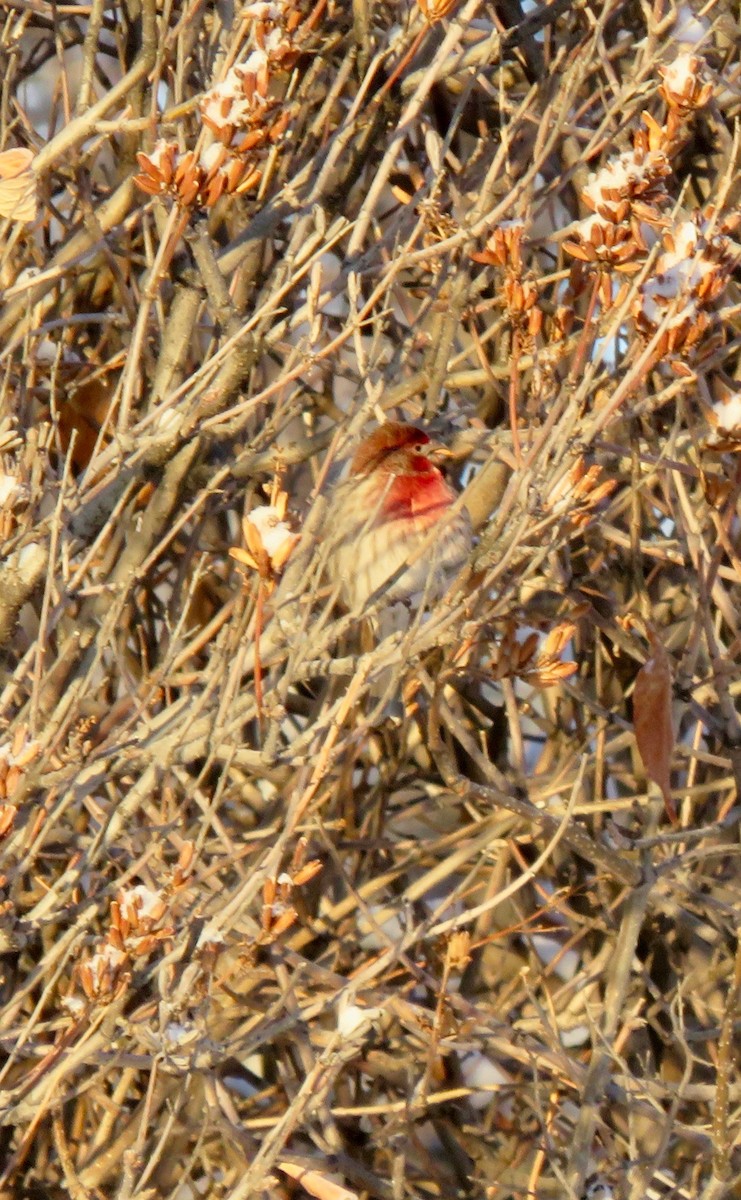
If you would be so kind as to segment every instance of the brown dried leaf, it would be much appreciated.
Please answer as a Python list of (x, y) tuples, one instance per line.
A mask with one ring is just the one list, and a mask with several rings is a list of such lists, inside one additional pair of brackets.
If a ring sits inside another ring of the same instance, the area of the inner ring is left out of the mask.
[(675, 738), (672, 719), (672, 673), (669, 657), (660, 639), (652, 627), (646, 622), (646, 631), (652, 654), (637, 673), (633, 695), (633, 719), (636, 741), (647, 775), (661, 789), (667, 813), (672, 821), (676, 821), (677, 815), (671, 795), (671, 761)]
[(33, 152), (25, 148), (15, 148), (0, 152), (0, 216), (23, 222), (29, 222), (35, 219), (37, 209), (36, 188), (36, 180), (31, 168), (34, 157)]

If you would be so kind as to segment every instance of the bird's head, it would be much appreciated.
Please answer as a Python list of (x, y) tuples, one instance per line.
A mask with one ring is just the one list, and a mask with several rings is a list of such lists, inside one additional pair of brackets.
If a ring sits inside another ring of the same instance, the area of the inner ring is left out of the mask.
[(412, 425), (399, 422), (386, 422), (360, 443), (351, 462), (350, 475), (363, 476), (376, 472), (386, 475), (413, 474), (434, 475), (438, 472), (433, 460), (441, 450), (430, 438), (426, 432)]

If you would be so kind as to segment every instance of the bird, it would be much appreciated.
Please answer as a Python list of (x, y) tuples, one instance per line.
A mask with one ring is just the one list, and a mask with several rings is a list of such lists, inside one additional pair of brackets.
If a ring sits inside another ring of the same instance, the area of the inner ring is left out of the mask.
[(472, 544), (472, 526), (467, 510), (461, 505), (453, 511), (457, 497), (434, 460), (449, 453), (418, 426), (389, 420), (360, 442), (351, 459), (347, 477), (337, 485), (330, 500), (327, 517), (329, 576), (346, 610), (361, 613), (380, 588), (385, 602), (408, 601), (420, 595), (427, 604), (439, 598), (468, 559)]

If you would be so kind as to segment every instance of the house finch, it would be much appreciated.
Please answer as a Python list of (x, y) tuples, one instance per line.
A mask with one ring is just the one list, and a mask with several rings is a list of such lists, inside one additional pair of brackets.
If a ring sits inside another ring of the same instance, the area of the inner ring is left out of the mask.
[(348, 609), (359, 612), (376, 590), (389, 580), (387, 600), (405, 600), (420, 592), (428, 598), (439, 597), (468, 558), (472, 540), (470, 517), (464, 508), (451, 515), (456, 496), (432, 459), (442, 450), (434, 446), (425, 432), (410, 425), (388, 421), (360, 443), (351, 461), (348, 478), (337, 487), (328, 512), (328, 535), (331, 540), (329, 567), (330, 575)]

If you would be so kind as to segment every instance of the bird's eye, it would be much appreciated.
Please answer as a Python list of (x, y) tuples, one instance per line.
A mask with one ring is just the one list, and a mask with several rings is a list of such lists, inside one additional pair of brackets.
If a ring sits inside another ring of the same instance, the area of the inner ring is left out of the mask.
[(422, 443), (418, 443), (413, 446), (413, 451), (418, 454), (421, 454), (425, 452), (425, 445)]

